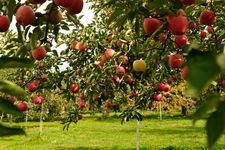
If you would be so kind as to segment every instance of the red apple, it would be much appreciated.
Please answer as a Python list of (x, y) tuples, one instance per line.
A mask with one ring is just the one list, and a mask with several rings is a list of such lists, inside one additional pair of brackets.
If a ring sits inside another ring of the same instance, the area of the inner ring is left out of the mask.
[(82, 11), (84, 3), (83, 0), (73, 0), (71, 5), (67, 7), (66, 8), (67, 12), (72, 15), (74, 14), (78, 14)]
[(210, 10), (203, 10), (200, 15), (200, 23), (203, 25), (211, 25), (216, 21), (216, 17), (214, 12)]
[(225, 87), (225, 79), (223, 80), (222, 81), (222, 86)]
[(34, 48), (33, 52), (32, 50), (32, 55), (35, 60), (41, 60), (45, 58), (47, 52), (45, 48), (46, 47), (40, 46), (36, 46), (38, 47)]
[(27, 0), (32, 4), (41, 4), (45, 2), (47, 0)]
[(44, 102), (44, 98), (41, 96), (37, 96), (33, 97), (33, 102), (38, 105), (40, 105)]
[(115, 84), (119, 84), (120, 82), (120, 77), (116, 75), (113, 75), (113, 79)]
[(175, 43), (177, 47), (180, 48), (187, 44), (188, 43), (188, 39), (186, 35), (176, 35), (175, 37), (175, 41), (174, 45)]
[(13, 96), (7, 96), (7, 101), (11, 103), (12, 104), (14, 104), (16, 100), (15, 99)]
[(10, 25), (10, 21), (8, 17), (9, 16), (5, 16), (1, 15), (3, 16), (0, 15), (0, 32), (6, 32), (8, 29)]
[(111, 101), (107, 101), (105, 104), (105, 107), (109, 109), (113, 108), (111, 107), (113, 106)]
[(159, 40), (163, 42), (164, 41), (167, 39), (167, 35), (164, 33), (160, 33), (159, 36)]
[(208, 33), (212, 33), (213, 31), (213, 27), (211, 26), (207, 26), (207, 29)]
[(80, 101), (79, 104), (79, 106), (81, 109), (86, 107), (86, 102), (84, 101)]
[(175, 16), (177, 17), (172, 17), (172, 18), (168, 20), (168, 27), (172, 33), (172, 34), (176, 35), (180, 35), (184, 34), (187, 30), (188, 26), (188, 22), (186, 17), (184, 16)]
[(163, 91), (164, 89), (164, 84), (162, 83), (157, 83), (155, 87), (158, 91)]
[(94, 93), (92, 97), (94, 99), (92, 100), (97, 100), (101, 98), (101, 95), (97, 93)]
[(115, 70), (117, 74), (122, 75), (126, 74), (125, 73), (125, 68), (121, 66), (117, 66)]
[(27, 104), (24, 102), (19, 102), (17, 106), (20, 111), (26, 111), (28, 108)]
[(144, 25), (144, 31), (149, 35), (153, 34), (158, 28), (159, 30), (159, 28), (162, 24), (163, 23), (159, 20), (155, 18), (145, 18), (144, 21), (143, 27)]
[(54, 0), (54, 3), (57, 5), (64, 7), (69, 7), (74, 3), (72, 2), (77, 0), (75, 0)]
[(40, 84), (41, 83), (37, 80), (35, 80), (31, 82), (26, 85), (27, 88), (29, 92), (35, 92), (38, 87)]
[(124, 78), (124, 82), (128, 84), (131, 84), (133, 81), (132, 77), (129, 75), (125, 73)]
[(85, 95), (82, 91), (79, 95), (80, 99), (84, 99), (85, 97)]
[(186, 65), (181, 71), (181, 76), (185, 81), (187, 76), (187, 75), (189, 71), (189, 69)]
[(163, 90), (164, 92), (168, 92), (170, 89), (171, 88), (169, 84), (167, 83), (166, 82), (163, 86)]
[(79, 85), (74, 83), (72, 84), (71, 84), (69, 88), (72, 93), (77, 93), (79, 90)]
[(207, 34), (205, 31), (201, 31), (199, 35), (201, 38), (206, 38)]
[(33, 23), (35, 20), (35, 14), (33, 10), (30, 6), (21, 6), (17, 9), (16, 14), (16, 21), (21, 25), (26, 26)]
[(155, 101), (161, 101), (163, 97), (163, 95), (159, 93), (157, 94), (155, 94), (153, 98), (154, 98)]
[(194, 4), (196, 0), (181, 0), (181, 2), (185, 5), (190, 5)]
[(128, 64), (128, 57), (125, 55), (121, 55), (120, 57), (119, 55), (118, 62), (119, 64), (124, 65)]
[(62, 12), (61, 11), (56, 9), (57, 10), (53, 10), (50, 15), (50, 18), (49, 22), (55, 25), (61, 22), (62, 16)]
[(169, 57), (168, 62), (171, 68), (181, 68), (183, 65), (184, 60), (183, 55), (179, 54), (172, 54), (174, 55), (169, 55)]
[(106, 49), (104, 53), (106, 58), (107, 59), (108, 59), (112, 58), (115, 53), (116, 52), (112, 49), (108, 48), (109, 49)]
[(117, 40), (116, 43), (117, 47), (122, 47), (124, 43), (123, 41), (119, 40)]
[(192, 30), (196, 28), (197, 27), (196, 22), (192, 21), (190, 23), (189, 21), (188, 28)]

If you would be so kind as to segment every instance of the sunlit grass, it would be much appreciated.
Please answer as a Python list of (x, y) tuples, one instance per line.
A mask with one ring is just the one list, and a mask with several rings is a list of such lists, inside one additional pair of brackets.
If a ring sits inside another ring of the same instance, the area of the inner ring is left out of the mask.
[[(135, 133), (136, 127), (136, 121), (132, 120), (126, 123), (121, 125), (119, 118), (112, 117), (105, 119), (97, 119), (93, 117), (85, 117), (77, 123), (79, 124), (71, 124), (69, 131), (62, 131), (63, 126), (58, 122), (44, 122), (42, 135), (39, 136), (39, 122), (28, 122), (27, 136), (16, 136), (0, 138), (0, 150), (89, 150), (108, 150), (121, 149), (126, 150), (135, 149), (136, 143), (135, 144), (136, 137)], [(205, 121), (198, 121), (195, 126), (192, 125), (192, 121), (190, 118), (178, 116), (173, 116), (163, 115), (163, 120), (159, 120), (155, 113), (151, 113), (150, 115), (146, 116), (142, 122), (140, 122), (140, 149), (144, 150), (167, 149), (167, 150), (172, 149), (206, 149), (206, 136), (204, 127)], [(216, 149), (221, 149), (225, 148), (225, 136), (222, 136), (218, 142)], [(24, 127), (26, 123), (20, 123), (17, 125)]]

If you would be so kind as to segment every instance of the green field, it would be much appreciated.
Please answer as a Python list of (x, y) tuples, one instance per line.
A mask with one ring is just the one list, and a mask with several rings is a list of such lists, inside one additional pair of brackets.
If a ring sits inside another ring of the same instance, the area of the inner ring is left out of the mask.
[[(63, 126), (58, 122), (44, 122), (42, 136), (39, 136), (39, 122), (28, 122), (27, 136), (16, 136), (0, 138), (0, 150), (99, 150), (97, 149), (106, 150), (114, 150), (118, 149), (127, 150), (136, 149), (135, 144), (136, 137), (135, 133), (136, 127), (136, 121), (132, 120), (122, 125), (120, 123), (120, 118), (111, 117), (106, 119), (96, 119), (96, 117), (85, 117), (77, 123), (79, 124), (71, 124), (69, 131), (62, 131)], [(189, 117), (173, 116), (164, 116), (163, 120), (159, 120), (158, 115), (147, 115), (141, 123), (140, 121), (140, 135), (139, 137), (140, 141), (139, 145), (141, 150), (156, 150), (183, 149), (187, 150), (192, 149), (206, 149), (206, 136), (204, 128), (204, 121), (198, 121), (195, 126), (192, 125), (192, 121)], [(225, 134), (217, 141), (216, 149), (225, 149)], [(20, 123), (16, 125), (24, 127), (26, 123)]]

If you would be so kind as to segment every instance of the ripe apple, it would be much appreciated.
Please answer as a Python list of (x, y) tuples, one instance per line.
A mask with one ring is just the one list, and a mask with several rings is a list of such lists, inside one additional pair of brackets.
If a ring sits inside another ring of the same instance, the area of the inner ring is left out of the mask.
[(62, 12), (59, 10), (53, 10), (50, 15), (50, 21), (49, 19), (50, 23), (51, 23), (55, 25), (59, 23), (60, 23), (60, 22), (62, 18)]
[(41, 96), (34, 96), (33, 98), (33, 102), (38, 105), (40, 105), (44, 102), (44, 98)]
[(64, 7), (69, 7), (74, 3), (72, 2), (77, 0), (75, 0), (54, 0), (54, 3), (57, 5)]
[(171, 88), (169, 84), (167, 83), (166, 82), (163, 86), (163, 90), (164, 92), (168, 92), (170, 89)]
[(41, 4), (45, 2), (47, 0), (27, 0), (32, 4)]
[(132, 77), (126, 73), (125, 72), (124, 78), (124, 82), (128, 84), (131, 84), (133, 81)]
[(82, 91), (79, 95), (80, 99), (84, 99), (85, 97), (85, 95)]
[(167, 35), (164, 33), (160, 33), (159, 36), (159, 40), (163, 42), (164, 41), (167, 39)]
[(207, 26), (207, 29), (208, 33), (212, 33), (213, 31), (213, 27), (211, 26)]
[(120, 77), (116, 75), (113, 75), (113, 79), (115, 84), (119, 84), (120, 82)]
[(203, 10), (200, 15), (200, 23), (203, 25), (211, 25), (216, 21), (216, 17), (214, 12), (210, 10)]
[(184, 16), (175, 16), (177, 17), (172, 17), (172, 18), (168, 20), (168, 26), (169, 30), (173, 33), (172, 34), (176, 35), (180, 35), (184, 34), (187, 30), (188, 26), (188, 22), (186, 17)]
[(122, 55), (118, 57), (118, 63), (122, 65), (124, 65), (128, 64), (128, 57), (126, 55)]
[(126, 74), (125, 73), (125, 68), (121, 66), (117, 66), (115, 70), (117, 74), (122, 75)]
[(123, 41), (119, 40), (117, 40), (116, 43), (117, 47), (122, 47), (124, 43)]
[(80, 52), (85, 52), (87, 49), (89, 47), (81, 42), (77, 42), (75, 48), (77, 50), (82, 51)]
[(112, 49), (108, 48), (109, 49), (106, 49), (104, 53), (106, 58), (107, 59), (108, 59), (112, 58), (115, 53), (116, 52)]
[(196, 0), (181, 0), (181, 2), (185, 5), (190, 5), (194, 4)]
[(223, 79), (222, 82), (222, 86), (225, 87), (225, 79)]
[(107, 101), (105, 104), (105, 107), (109, 109), (113, 108), (111, 107), (113, 106), (111, 101)]
[(41, 83), (37, 80), (35, 80), (31, 82), (26, 85), (27, 88), (29, 92), (35, 92), (38, 87), (40, 84)]
[(201, 31), (199, 35), (201, 38), (206, 38), (207, 34), (205, 31)]
[(15, 99), (13, 96), (7, 96), (7, 101), (11, 103), (12, 104), (14, 104), (16, 100)]
[(86, 107), (86, 102), (84, 101), (80, 101), (79, 104), (79, 106), (81, 109)]
[(196, 28), (197, 26), (196, 22), (192, 21), (190, 23), (189, 21), (188, 28), (192, 30)]
[(189, 69), (186, 65), (181, 71), (181, 76), (185, 81), (187, 76), (187, 75), (189, 71)]
[(72, 93), (77, 93), (79, 90), (79, 85), (74, 83), (72, 83), (69, 88)]
[(97, 100), (101, 98), (101, 95), (97, 93), (94, 93), (92, 97), (94, 99), (92, 100)]
[(154, 98), (155, 101), (161, 101), (163, 97), (163, 95), (159, 93), (158, 93), (156, 94), (155, 94), (153, 98)]
[(143, 27), (144, 25), (144, 31), (149, 35), (153, 34), (158, 28), (159, 30), (159, 28), (162, 24), (163, 23), (159, 20), (155, 18), (145, 18), (144, 21)]
[(6, 32), (8, 29), (10, 25), (10, 21), (8, 17), (8, 16), (1, 15), (3, 16), (1, 16), (0, 14), (0, 32)]
[(21, 6), (17, 9), (16, 14), (16, 21), (21, 25), (26, 26), (33, 23), (35, 20), (35, 14), (33, 10), (30, 6)]
[(28, 108), (27, 104), (24, 102), (19, 102), (17, 106), (20, 111), (26, 111)]
[(177, 47), (180, 48), (187, 44), (188, 43), (188, 39), (186, 35), (176, 35), (175, 37), (175, 41), (174, 45), (175, 43)]
[(35, 60), (41, 60), (45, 58), (47, 52), (45, 48), (46, 47), (40, 46), (36, 46), (38, 47), (34, 48), (33, 52), (32, 50), (32, 55)]
[(158, 90), (159, 91), (163, 91), (164, 89), (164, 84), (162, 83), (157, 83), (155, 87), (157, 91)]
[(144, 60), (135, 60), (133, 63), (133, 69), (137, 72), (144, 72), (146, 69), (146, 64)]
[(184, 60), (183, 55), (179, 54), (171, 54), (173, 55), (169, 55), (169, 57), (168, 62), (171, 68), (181, 68), (183, 64)]
[(103, 54), (101, 54), (98, 59), (98, 65), (101, 67), (103, 67), (105, 62), (106, 62), (107, 59), (105, 55)]
[(72, 15), (74, 14), (78, 14), (82, 11), (84, 3), (83, 0), (73, 0), (71, 5), (67, 7), (66, 8), (67, 12)]

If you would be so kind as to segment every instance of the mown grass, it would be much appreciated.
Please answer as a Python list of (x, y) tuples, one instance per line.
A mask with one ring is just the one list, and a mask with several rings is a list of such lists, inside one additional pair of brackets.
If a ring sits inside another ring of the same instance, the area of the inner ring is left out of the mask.
[[(39, 136), (39, 122), (28, 122), (27, 136), (20, 136), (4, 137), (0, 138), (0, 150), (114, 150), (118, 149), (125, 150), (135, 150), (135, 141), (136, 137), (135, 133), (136, 127), (136, 121), (132, 120), (124, 124), (120, 125), (120, 119), (111, 117), (107, 119), (97, 119), (93, 117), (85, 117), (76, 124), (71, 124), (69, 131), (62, 131), (63, 126), (58, 122), (44, 122), (43, 127), (43, 132), (41, 136)], [(190, 118), (178, 116), (165, 116), (164, 114), (163, 120), (159, 120), (158, 115), (150, 113), (140, 124), (140, 141), (139, 145), (141, 150), (163, 150), (178, 149), (183, 150), (196, 149), (202, 150), (206, 149), (206, 136), (204, 127), (205, 121), (198, 121), (195, 126), (192, 125), (192, 121)], [(223, 135), (216, 144), (216, 149), (225, 149), (225, 136)], [(20, 123), (16, 125), (24, 127), (26, 123)]]

